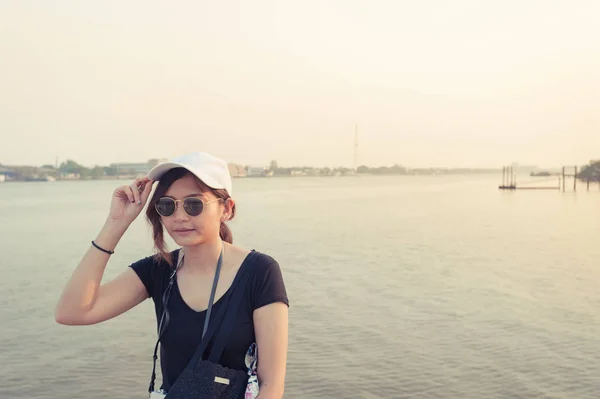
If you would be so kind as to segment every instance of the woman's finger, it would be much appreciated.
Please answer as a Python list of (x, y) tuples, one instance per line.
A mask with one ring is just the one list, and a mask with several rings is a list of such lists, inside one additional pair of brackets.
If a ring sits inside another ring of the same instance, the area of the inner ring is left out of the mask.
[(131, 186), (127, 186), (127, 188), (126, 192), (128, 193), (128, 197), (131, 201), (133, 203), (137, 203), (138, 199), (136, 197), (137, 194), (139, 196), (138, 190), (135, 188)]
[(145, 204), (149, 196), (152, 189), (153, 181), (152, 181), (149, 180), (144, 183), (144, 187), (142, 192), (141, 195), (141, 199), (144, 204)]
[(149, 181), (148, 177), (143, 175), (139, 175), (134, 181), (135, 186), (140, 189), (140, 193), (141, 192), (144, 184)]
[(117, 187), (116, 193), (115, 191), (116, 196), (123, 199), (127, 198), (129, 202), (134, 202), (133, 194), (132, 193), (129, 186), (122, 186), (118, 188)]
[(131, 183), (130, 187), (133, 193), (135, 202), (139, 205), (141, 204), (140, 193), (142, 189), (143, 183), (141, 182), (141, 178), (136, 178), (132, 184)]

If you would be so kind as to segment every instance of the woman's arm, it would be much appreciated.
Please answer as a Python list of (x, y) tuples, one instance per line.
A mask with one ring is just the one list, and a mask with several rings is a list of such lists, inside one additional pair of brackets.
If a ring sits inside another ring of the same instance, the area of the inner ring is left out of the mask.
[[(135, 272), (130, 267), (113, 280), (105, 284), (100, 284), (110, 255), (90, 246), (66, 285), (55, 309), (55, 319), (58, 323), (66, 325), (86, 325), (95, 324), (112, 318), (136, 306), (148, 297), (146, 288)], [(95, 241), (101, 248), (113, 248), (121, 235), (118, 229), (105, 225)]]
[(257, 368), (260, 392), (258, 398), (261, 399), (280, 399), (283, 397), (285, 381), (287, 357), (288, 345), (288, 308), (286, 304), (280, 302), (276, 302), (262, 307), (255, 310), (253, 315), (258, 352), (258, 368)]
[[(133, 270), (127, 270), (107, 284), (100, 285), (110, 255), (90, 245), (90, 247), (76, 268), (65, 287), (56, 307), (55, 318), (58, 323), (70, 325), (81, 325), (94, 324), (114, 317), (132, 308), (148, 297), (145, 286)], [(153, 183), (146, 178), (137, 179), (129, 186), (123, 186), (116, 189), (113, 195), (109, 216), (104, 226), (96, 238), (95, 243), (102, 248), (108, 250), (113, 250), (133, 220), (138, 216), (147, 200)]]

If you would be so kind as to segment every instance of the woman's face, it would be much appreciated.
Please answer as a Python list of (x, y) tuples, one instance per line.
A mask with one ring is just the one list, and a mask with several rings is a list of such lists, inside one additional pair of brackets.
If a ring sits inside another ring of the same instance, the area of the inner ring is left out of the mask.
[(179, 246), (192, 246), (196, 245), (219, 238), (220, 223), (223, 217), (224, 209), (224, 201), (220, 200), (206, 187), (202, 187), (191, 174), (186, 174), (185, 176), (175, 181), (169, 188), (164, 196), (177, 200), (182, 201), (187, 198), (193, 197), (202, 200), (205, 204), (200, 214), (196, 216), (190, 216), (184, 209), (182, 202), (177, 202), (175, 212), (170, 216), (161, 216), (161, 221), (168, 233)]

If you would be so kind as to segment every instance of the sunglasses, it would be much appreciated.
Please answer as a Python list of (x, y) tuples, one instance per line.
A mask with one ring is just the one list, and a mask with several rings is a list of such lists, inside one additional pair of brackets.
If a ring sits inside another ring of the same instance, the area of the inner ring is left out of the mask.
[(204, 203), (200, 198), (192, 197), (185, 198), (184, 200), (175, 200), (169, 197), (161, 197), (155, 205), (155, 209), (160, 216), (169, 217), (175, 213), (178, 203), (183, 203), (183, 210), (190, 216), (194, 217), (201, 214), (205, 205), (221, 200), (221, 197)]

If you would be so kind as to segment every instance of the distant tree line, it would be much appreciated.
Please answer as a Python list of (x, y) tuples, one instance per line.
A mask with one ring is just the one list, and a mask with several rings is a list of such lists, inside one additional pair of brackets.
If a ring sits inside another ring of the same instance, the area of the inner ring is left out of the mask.
[(578, 178), (585, 181), (600, 181), (600, 160), (595, 161), (591, 161), (589, 165), (584, 166), (581, 171), (578, 175)]
[(59, 164), (58, 168), (53, 165), (47, 164), (40, 167), (30, 166), (16, 166), (10, 167), (10, 177), (14, 180), (28, 180), (36, 178), (51, 177), (57, 179), (70, 177), (80, 179), (99, 179), (105, 176), (115, 176), (117, 171), (113, 167), (94, 166), (92, 169), (79, 164), (73, 160), (68, 160)]
[(90, 168), (83, 166), (72, 160), (68, 160), (61, 163), (57, 171), (60, 175), (67, 174), (74, 174), (79, 175), (83, 179), (97, 179), (110, 174), (106, 173), (115, 168), (97, 166)]
[(383, 166), (379, 167), (370, 167), (362, 165), (357, 168), (357, 173), (376, 174), (380, 175), (395, 174), (407, 174), (408, 170), (404, 167), (396, 164), (390, 167)]

